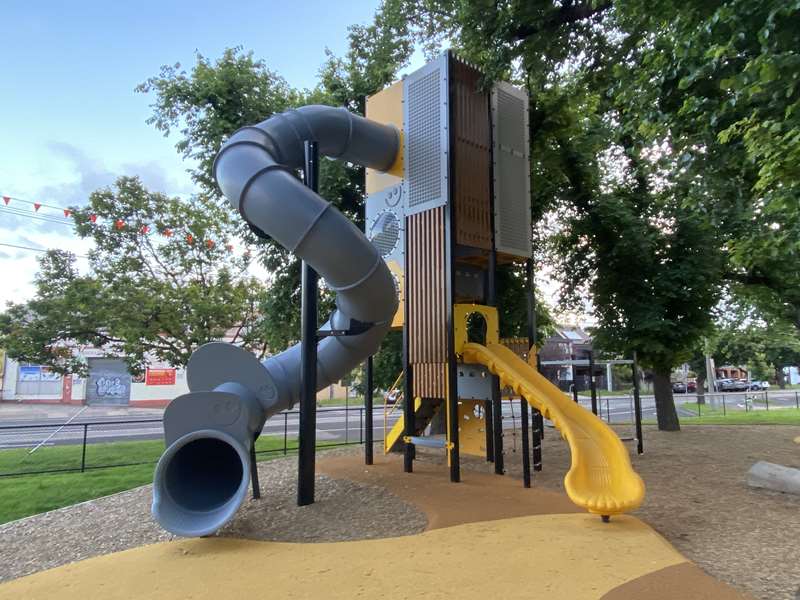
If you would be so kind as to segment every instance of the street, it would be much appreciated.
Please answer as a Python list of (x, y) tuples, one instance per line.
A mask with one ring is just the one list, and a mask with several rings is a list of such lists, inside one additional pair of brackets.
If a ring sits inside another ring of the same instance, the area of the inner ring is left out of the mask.
[[(3, 417), (0, 421), (0, 448), (26, 448), (35, 446), (53, 435), (44, 445), (81, 444), (85, 433), (87, 443), (161, 439), (163, 434), (160, 410), (140, 410), (143, 416), (138, 416), (135, 408), (120, 414), (105, 414), (79, 415), (75, 421), (59, 429), (70, 417), (63, 415), (45, 417), (40, 414), (26, 418), (20, 413)], [(321, 441), (338, 442), (361, 441), (364, 415), (363, 406), (320, 407), (317, 412), (317, 439)], [(759, 392), (706, 395), (706, 408), (722, 410), (723, 402), (727, 411), (745, 411), (745, 398), (748, 398), (748, 410), (767, 410), (767, 403), (771, 409), (797, 406), (799, 393), (792, 390), (778, 391), (766, 393)], [(618, 396), (598, 396), (598, 410), (604, 420), (613, 424), (633, 423), (633, 397), (627, 394)], [(299, 425), (299, 414), (296, 410), (276, 414), (265, 423), (262, 434), (269, 435), (296, 437)], [(520, 400), (504, 400), (503, 404), (504, 430), (519, 427)], [(688, 410), (684, 405), (694, 408), (697, 402), (695, 394), (674, 394), (679, 417), (696, 417), (696, 410)], [(382, 440), (384, 433), (384, 410), (382, 405), (373, 409), (374, 440)], [(642, 420), (656, 420), (655, 401), (653, 395), (641, 396)], [(387, 427), (391, 428), (400, 415), (400, 410), (396, 410), (387, 420)], [(591, 410), (591, 400), (581, 395), (578, 402), (584, 407)]]

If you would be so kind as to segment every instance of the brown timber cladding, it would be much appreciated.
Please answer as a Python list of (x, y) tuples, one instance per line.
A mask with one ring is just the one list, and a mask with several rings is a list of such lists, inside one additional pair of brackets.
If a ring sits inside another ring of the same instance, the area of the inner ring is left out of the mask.
[(444, 398), (444, 370), (446, 359), (446, 312), (444, 219), (446, 207), (442, 206), (407, 217), (406, 222), (407, 280), (406, 297), (409, 307), (409, 357), (413, 371), (413, 392), (416, 397)]
[(489, 111), (490, 95), (479, 90), (480, 72), (452, 57), (450, 65), (452, 146), (451, 153), (453, 179), (451, 193), (455, 214), (456, 244), (491, 250), (491, 194), (490, 190), (492, 138)]

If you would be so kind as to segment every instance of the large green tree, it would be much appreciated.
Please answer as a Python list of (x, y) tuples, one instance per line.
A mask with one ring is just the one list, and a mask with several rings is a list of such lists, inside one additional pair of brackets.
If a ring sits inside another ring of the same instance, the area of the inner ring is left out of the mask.
[(36, 279), (36, 296), (28, 302), (9, 305), (0, 318), (0, 343), (15, 360), (49, 365), (59, 372), (84, 373), (86, 366), (75, 349), (86, 343), (124, 358), (133, 372), (141, 371), (150, 357), (178, 366), (185, 366), (193, 351), (204, 343), (222, 338), (232, 330), (233, 341), (262, 354), (266, 350), (257, 333), (264, 286), (247, 275), (248, 257), (232, 252), (235, 230), (227, 213), (201, 195), (184, 200), (147, 190), (136, 177), (120, 177), (113, 187), (94, 191), (85, 207), (74, 208), (76, 234), (95, 243), (89, 254), (89, 273), (81, 274), (74, 255), (55, 249), (42, 257)]

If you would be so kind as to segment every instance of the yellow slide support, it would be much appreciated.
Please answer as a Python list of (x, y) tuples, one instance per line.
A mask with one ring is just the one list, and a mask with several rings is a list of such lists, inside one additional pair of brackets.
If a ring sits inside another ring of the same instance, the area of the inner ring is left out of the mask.
[(642, 480), (632, 467), (627, 449), (612, 429), (596, 416), (573, 401), (507, 347), (492, 343), (485, 346), (474, 343), (465, 343), (462, 352), (464, 363), (481, 363), (500, 378), (501, 385), (511, 387), (547, 418), (551, 419), (571, 448), (571, 467), (564, 479), (566, 491), (571, 500), (591, 513), (606, 516), (624, 513), (636, 509), (644, 500), (645, 488)]

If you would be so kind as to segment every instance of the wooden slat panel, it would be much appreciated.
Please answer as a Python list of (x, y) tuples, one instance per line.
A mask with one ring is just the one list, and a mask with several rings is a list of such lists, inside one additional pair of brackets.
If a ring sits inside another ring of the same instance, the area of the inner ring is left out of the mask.
[(444, 398), (445, 384), (445, 364), (441, 363), (418, 363), (414, 365), (414, 372), (413, 385), (415, 397), (430, 398)]
[(444, 256), (444, 206), (433, 209), (407, 217), (407, 230), (408, 274), (409, 284), (406, 296), (409, 302), (409, 311), (410, 359), (412, 363), (446, 363), (446, 306)]
[(490, 250), (492, 241), (491, 226), (490, 178), (491, 174), (491, 147), (492, 143), (489, 112), (490, 95), (479, 90), (481, 72), (453, 58), (450, 67), (450, 81), (452, 88), (452, 109), (453, 147), (450, 154), (453, 164), (452, 199), (454, 203), (456, 244)]

